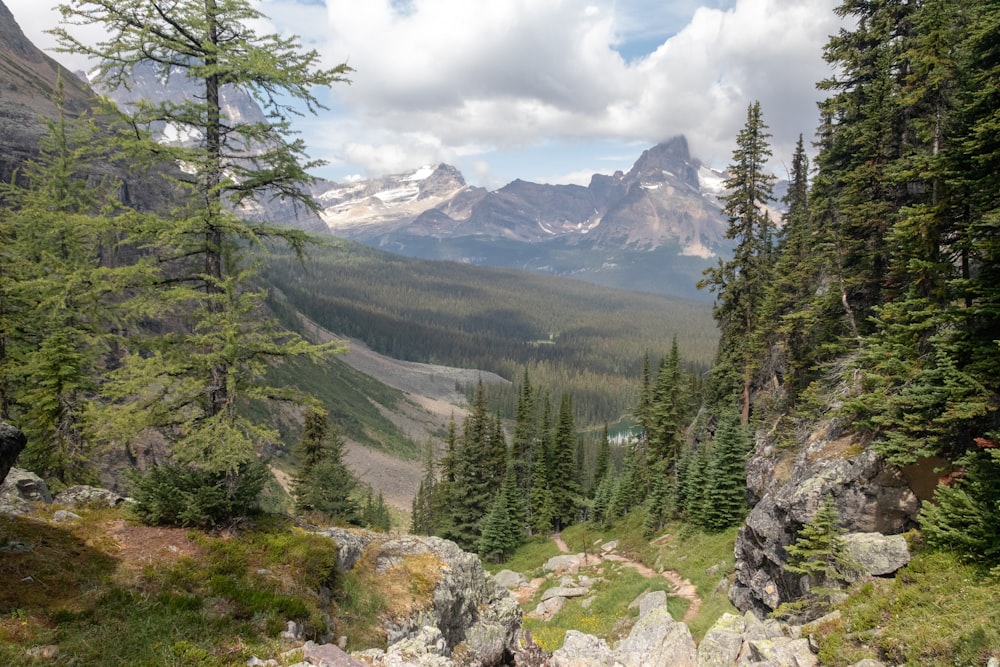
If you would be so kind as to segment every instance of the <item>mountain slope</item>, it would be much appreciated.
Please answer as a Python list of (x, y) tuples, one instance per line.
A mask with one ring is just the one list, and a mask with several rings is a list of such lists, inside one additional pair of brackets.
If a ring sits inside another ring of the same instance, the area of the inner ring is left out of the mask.
[(40, 139), (47, 130), (39, 115), (51, 118), (57, 117), (58, 109), (54, 101), (57, 93), (57, 82), (62, 80), (66, 111), (74, 116), (89, 108), (92, 94), (87, 86), (74, 75), (36, 47), (27, 39), (6, 5), (0, 0), (0, 181), (9, 182), (12, 172), (24, 161), (34, 155)]
[(644, 151), (628, 174), (594, 175), (589, 186), (536, 184), (518, 179), (493, 192), (468, 186), (454, 167), (443, 165), (351, 184), (323, 184), (316, 195), (324, 207), (322, 217), (336, 235), (409, 256), (512, 268), (567, 276), (614, 287), (704, 299), (693, 286), (714, 256), (729, 252), (718, 199), (724, 175), (708, 169), (690, 155), (685, 137), (677, 137)]

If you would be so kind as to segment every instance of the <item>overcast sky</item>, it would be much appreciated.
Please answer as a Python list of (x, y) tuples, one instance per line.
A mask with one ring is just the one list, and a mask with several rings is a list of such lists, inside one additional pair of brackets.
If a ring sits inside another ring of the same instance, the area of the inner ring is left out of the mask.
[[(838, 29), (834, 0), (320, 0), (262, 0), (261, 5), (277, 32), (299, 35), (304, 46), (321, 51), (329, 67), (345, 61), (355, 69), (351, 85), (338, 85), (322, 98), (332, 110), (296, 123), (313, 156), (330, 162), (318, 174), (339, 181), (401, 171), (444, 161), (460, 168), (469, 183), (495, 189), (516, 178), (545, 183), (589, 183), (590, 175), (628, 169), (643, 150), (673, 135), (686, 134), (694, 155), (711, 166), (726, 167), (750, 102), (759, 99), (776, 155), (771, 170), (783, 178), (798, 134), (811, 140), (818, 121), (815, 83), (831, 74), (821, 55), (828, 36)], [(43, 31), (57, 24), (54, 0), (4, 0), (29, 38), (44, 49), (54, 42)], [(81, 67), (61, 54), (51, 54), (72, 68)]]

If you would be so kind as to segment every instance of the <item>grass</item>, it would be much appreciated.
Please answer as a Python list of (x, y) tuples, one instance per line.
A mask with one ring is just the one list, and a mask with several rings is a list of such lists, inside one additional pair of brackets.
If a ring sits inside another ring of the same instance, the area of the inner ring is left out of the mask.
[(484, 567), (493, 574), (505, 569), (529, 575), (536, 573), (540, 574), (541, 569), (547, 560), (561, 553), (555, 543), (548, 536), (536, 536), (531, 538), (516, 551), (509, 560), (502, 563), (484, 563)]
[[(252, 656), (272, 657), (290, 648), (278, 638), (287, 620), (303, 623), (307, 637), (315, 638), (328, 631), (327, 618), (338, 619), (338, 603), (345, 582), (335, 575), (337, 546), (331, 540), (299, 531), (277, 517), (263, 516), (233, 535), (129, 526), (118, 510), (75, 510), (83, 519), (58, 525), (32, 518), (0, 516), (0, 579), (6, 583), (0, 590), (0, 664), (13, 666), (41, 664), (30, 653), (48, 645), (58, 645), (59, 663), (78, 666), (153, 665), (198, 665), (208, 667), (243, 664)], [(334, 601), (320, 592), (332, 589)]]
[(385, 619), (405, 619), (424, 609), (433, 602), (433, 591), (441, 578), (442, 562), (430, 552), (407, 555), (390, 567), (381, 571), (376, 567), (374, 549), (369, 551), (345, 576), (339, 590), (338, 602), (340, 613), (337, 626), (337, 635), (348, 636), (348, 651), (384, 645), (385, 637), (379, 621)]
[[(693, 635), (699, 639), (724, 612), (736, 613), (723, 591), (717, 591), (719, 581), (733, 571), (733, 546), (736, 528), (716, 534), (705, 533), (680, 524), (671, 525), (654, 544), (642, 534), (641, 517), (628, 516), (612, 528), (591, 524), (576, 524), (565, 529), (561, 535), (572, 553), (593, 553), (603, 544), (611, 540), (618, 540), (618, 551), (657, 571), (672, 569), (695, 585), (702, 600), (701, 611), (688, 623)], [(627, 564), (605, 561), (598, 569), (584, 568), (580, 573), (601, 578), (588, 597), (568, 599), (563, 609), (547, 622), (525, 616), (524, 623), (541, 647), (551, 651), (561, 646), (567, 630), (573, 629), (602, 638), (611, 643), (628, 633), (637, 614), (637, 609), (628, 610), (628, 605), (644, 592), (662, 590), (668, 593), (668, 609), (674, 618), (683, 618), (690, 601), (671, 595), (672, 585), (663, 577), (645, 578)], [(539, 576), (545, 560), (560, 553), (554, 542), (547, 538), (534, 538), (504, 563), (494, 566), (492, 570), (509, 569), (531, 576)], [(550, 578), (531, 599), (521, 606), (526, 613), (533, 611), (545, 589), (559, 584), (557, 578)], [(586, 608), (582, 601), (592, 597)]]
[[(524, 625), (531, 630), (536, 642), (544, 649), (551, 651), (561, 646), (567, 630), (573, 629), (605, 639), (610, 643), (627, 633), (638, 613), (638, 607), (628, 610), (628, 605), (646, 591), (669, 590), (669, 583), (662, 579), (645, 579), (633, 569), (616, 563), (605, 563), (602, 581), (592, 587), (592, 600), (586, 609), (583, 605), (584, 598), (569, 599), (563, 609), (547, 622), (525, 616)], [(673, 615), (683, 614), (686, 603), (671, 597), (667, 607)], [(537, 601), (531, 601), (526, 606), (533, 608)]]
[(867, 657), (878, 659), (887, 664), (938, 667), (985, 665), (990, 658), (1000, 658), (1000, 579), (962, 562), (954, 554), (940, 553), (916, 553), (910, 564), (891, 579), (877, 579), (857, 587), (839, 607), (843, 619), (823, 627), (820, 632), (820, 657), (822, 664), (843, 667)]

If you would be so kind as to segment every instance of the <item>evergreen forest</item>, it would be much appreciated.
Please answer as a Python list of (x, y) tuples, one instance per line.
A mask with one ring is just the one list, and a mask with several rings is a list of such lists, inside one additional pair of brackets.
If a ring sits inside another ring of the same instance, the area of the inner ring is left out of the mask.
[[(262, 454), (282, 438), (264, 403), (302, 422), (293, 482), (295, 511), (314, 520), (389, 527), (383, 499), (359, 487), (344, 465), (341, 415), (289, 379), (294, 364), (320, 362), (342, 350), (340, 343), (314, 344), (300, 334), (299, 315), (398, 358), (491, 370), (513, 381), (508, 390), (468, 387), (469, 411), (438, 443), (427, 443), (421, 486), (412, 506), (412, 531), (446, 537), (492, 561), (504, 561), (522, 542), (587, 520), (607, 526), (631, 515), (649, 537), (674, 520), (712, 532), (741, 524), (746, 515), (746, 461), (763, 438), (789, 449), (819, 419), (838, 419), (863, 436), (866, 446), (898, 466), (938, 456), (951, 470), (920, 515), (923, 539), (987, 569), (1000, 565), (1000, 21), (1000, 5), (972, 0), (845, 0), (837, 9), (847, 25), (824, 46), (833, 74), (823, 82), (815, 138), (797, 143), (787, 195), (775, 199), (766, 109), (751, 101), (733, 149), (723, 206), (735, 252), (706, 271), (699, 286), (714, 294), (714, 330), (700, 305), (455, 264), (403, 260), (350, 244), (328, 244), (295, 229), (245, 219), (236, 213), (256, 198), (284, 198), (309, 208), (310, 159), (289, 125), (298, 109), (323, 110), (311, 89), (343, 83), (353, 74), (346, 64), (327, 69), (295, 42), (249, 29), (259, 15), (248, 1), (188, 3), (187, 26), (163, 17), (169, 3), (124, 0), (65, 6), (66, 27), (56, 30), (64, 49), (97, 57), (103, 81), (120, 84), (138, 63), (197, 81), (205, 93), (196, 99), (50, 119), (40, 154), (0, 188), (0, 416), (29, 435), (20, 463), (61, 487), (98, 481), (100, 458), (113, 449), (135, 465), (143, 452), (156, 452), (131, 479), (140, 517), (147, 522), (212, 527), (254, 509), (269, 474)], [(130, 207), (120, 196), (125, 184), (101, 166), (121, 162), (162, 175), (164, 197), (153, 210)], [(836, 548), (836, 519), (826, 509), (792, 554), (792, 567), (836, 584), (836, 576), (805, 561), (820, 537)], [(225, 117), (218, 91), (240, 85), (265, 107), (268, 122), (239, 122)], [(165, 121), (186, 127), (200, 141), (170, 147), (153, 141), (150, 129)], [(70, 27), (97, 25), (113, 36), (94, 46), (75, 40)]]

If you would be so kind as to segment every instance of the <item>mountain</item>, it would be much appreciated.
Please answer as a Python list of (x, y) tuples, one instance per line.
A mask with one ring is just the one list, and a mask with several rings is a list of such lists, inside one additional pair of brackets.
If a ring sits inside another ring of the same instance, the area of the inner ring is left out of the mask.
[(92, 94), (87, 86), (74, 75), (36, 47), (27, 38), (5, 4), (0, 0), (0, 180), (8, 183), (13, 172), (22, 162), (35, 154), (41, 137), (45, 134), (46, 128), (41, 116), (55, 118), (59, 110), (53, 101), (57, 92), (57, 80), (63, 83), (66, 112), (74, 116), (89, 108)]
[(679, 136), (644, 151), (628, 173), (594, 174), (589, 186), (536, 184), (518, 179), (495, 191), (468, 186), (456, 168), (443, 164), (383, 178), (344, 184), (324, 183), (313, 192), (323, 207), (321, 217), (335, 235), (409, 256), (514, 268), (573, 277), (608, 286), (680, 296), (704, 298), (693, 287), (711, 258), (729, 251), (718, 197), (724, 176), (691, 157), (685, 137)]

